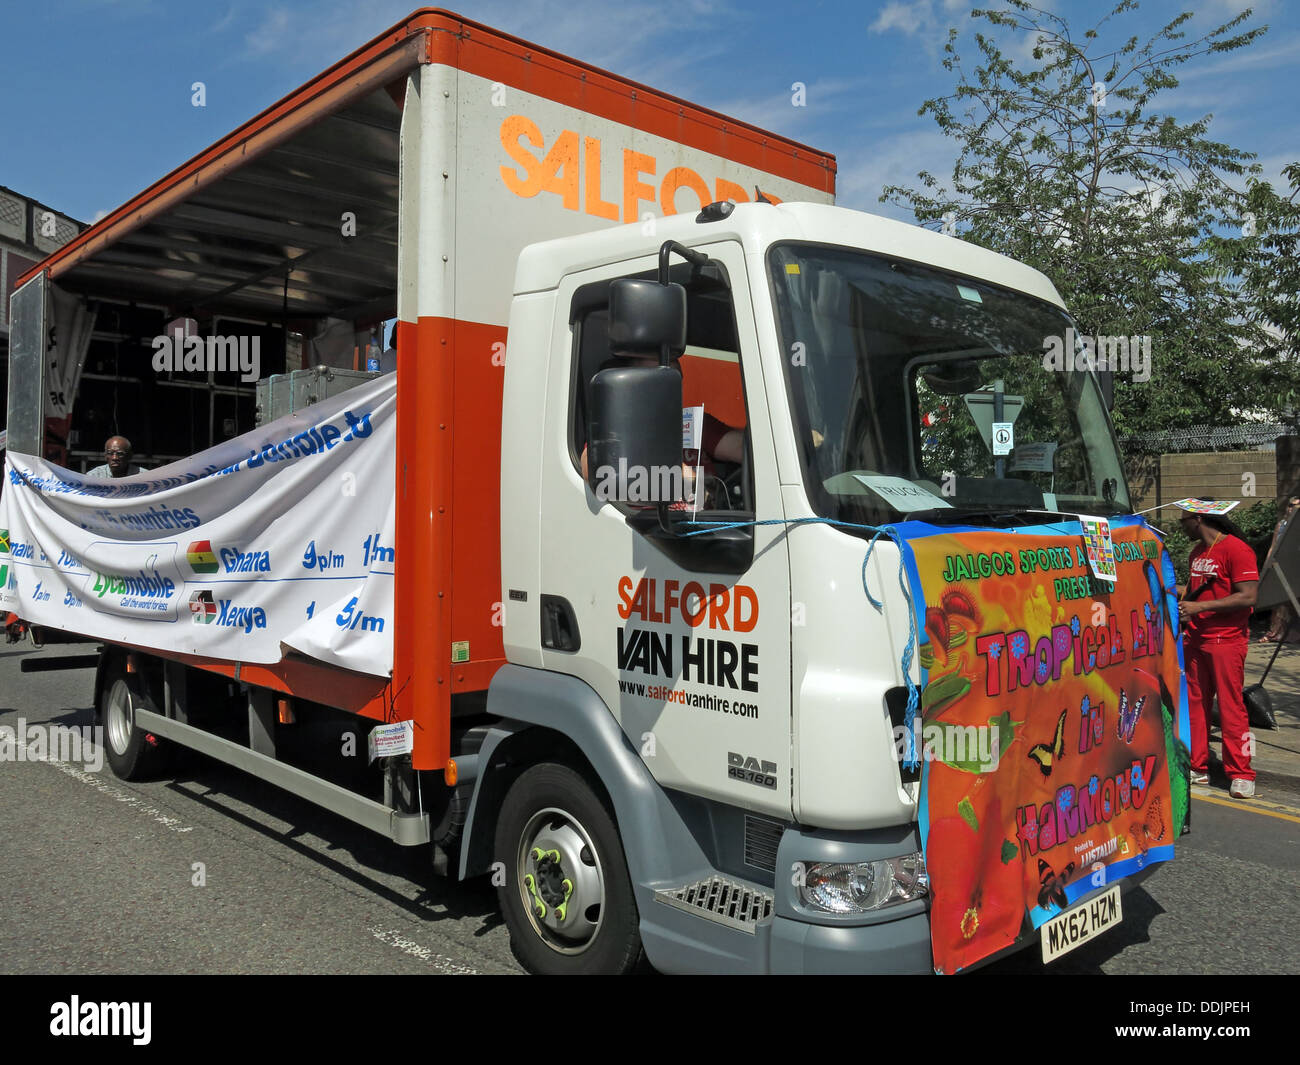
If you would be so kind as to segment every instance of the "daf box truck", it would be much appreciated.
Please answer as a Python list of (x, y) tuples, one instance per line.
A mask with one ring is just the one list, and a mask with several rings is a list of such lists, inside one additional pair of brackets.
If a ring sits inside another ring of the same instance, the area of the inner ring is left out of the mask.
[[(41, 263), (14, 291), (0, 610), (103, 642), (94, 690), (113, 770), (127, 780), (160, 771), (178, 744), (223, 760), (408, 845), (430, 846), (436, 868), (451, 877), (493, 876), (517, 957), (533, 972), (710, 971), (743, 972), (954, 972), (1034, 942), (1051, 958), (1122, 921), (1122, 890), (1171, 853), (1186, 813), (1185, 714), (1170, 566), (1159, 539), (1130, 510), (1101, 377), (1086, 368), (1052, 369), (1043, 353), (1073, 326), (1051, 282), (1035, 270), (950, 236), (833, 206), (833, 157), (441, 11), (420, 10), (126, 203)], [(227, 373), (247, 330), (282, 339), (396, 318), (396, 369), (163, 467), (119, 479), (84, 478), (45, 456), (48, 428), (74, 401), (86, 344), (54, 326), (72, 313), (101, 316), (117, 302), (151, 310), (157, 328), (133, 352), (142, 373)]]

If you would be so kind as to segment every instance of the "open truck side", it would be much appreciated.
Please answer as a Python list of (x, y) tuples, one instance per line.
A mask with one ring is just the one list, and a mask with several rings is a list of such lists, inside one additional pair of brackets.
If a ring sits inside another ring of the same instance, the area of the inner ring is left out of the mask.
[[(1015, 771), (1056, 705), (1035, 686), (1073, 676), (1099, 701), (1103, 675), (1062, 629), (1068, 601), (1039, 617), (1027, 592), (984, 597), (979, 564), (948, 580), (944, 557), (993, 557), (1030, 581), (1040, 549), (1059, 573), (1087, 573), (1071, 515), (1126, 503), (1111, 427), (1095, 379), (1035, 378), (1012, 397), (1003, 382), (1034, 330), (1065, 328), (1059, 295), (1037, 271), (951, 238), (832, 207), (833, 158), (443, 12), (417, 12), (102, 220), (22, 279), (15, 297), (6, 512), (25, 549), (0, 602), (28, 619), (106, 641), (94, 689), (114, 770), (128, 779), (159, 770), (168, 742), (199, 749), (409, 845), (432, 844), (435, 868), (455, 877), (495, 874), (517, 956), (535, 972), (625, 971), (643, 960), (674, 971), (953, 971), (1030, 941), (1042, 921), (1110, 886), (1084, 879), (1051, 848), (1119, 838), (1117, 776), (1113, 815), (1071, 797), (1071, 820), (1040, 800), (1062, 781)], [(279, 323), (397, 318), (397, 373), (117, 489), (99, 489), (42, 462), (48, 288), (93, 304), (126, 298), (155, 308), (160, 327), (177, 315)], [(641, 465), (646, 440), (702, 406), (743, 440), (736, 462), (719, 464), (690, 520), (599, 473)], [(974, 422), (924, 436), (918, 416), (959, 403), (1024, 404), (1037, 433), (1061, 432), (1068, 461), (1018, 474), (985, 453)], [(200, 524), (167, 537), (137, 524), (149, 500), (240, 493), (275, 500), (274, 464), (302, 494), (223, 544)], [(956, 755), (924, 771), (909, 737), (932, 712), (986, 730), (995, 709), (1005, 768)], [(1106, 757), (1121, 767), (1132, 743), (1163, 746), (1124, 789), (1123, 811), (1174, 805), (1158, 714)], [(1062, 890), (993, 912), (951, 866), (993, 866), (1017, 901), (1046, 854)], [(382, 591), (323, 612), (300, 580), (324, 580), (335, 556)], [(330, 442), (381, 433), (391, 451), (352, 494), (328, 486), (350, 472)], [(1141, 653), (1176, 720), (1181, 689), (1171, 625), (1149, 632)], [(136, 567), (115, 562), (113, 539), (89, 542), (95, 499), (113, 518), (133, 515)], [(1134, 543), (1126, 595), (1158, 552), (1138, 522), (1116, 518), (1115, 542)], [(931, 828), (945, 843), (947, 897), (932, 912), (925, 840)], [(1172, 853), (1172, 832), (1142, 841), (1131, 875)], [(653, 380), (621, 368), (635, 354), (682, 367)], [(166, 627), (130, 605), (171, 596)], [(1163, 591), (1143, 580), (1148, 616), (1168, 617)], [(301, 614), (335, 632), (300, 637)], [(1034, 653), (1047, 640), (1048, 672), (1040, 681)], [(365, 744), (375, 726), (384, 736), (373, 764)], [(32, 599), (38, 578), (65, 598)], [(1007, 656), (981, 652), (1002, 631)], [(948, 493), (940, 461), (959, 469)]]

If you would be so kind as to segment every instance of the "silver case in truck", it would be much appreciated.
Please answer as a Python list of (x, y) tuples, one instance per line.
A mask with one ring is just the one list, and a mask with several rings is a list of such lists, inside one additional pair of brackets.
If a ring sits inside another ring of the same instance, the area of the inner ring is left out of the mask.
[(377, 372), (351, 370), (325, 366), (321, 366), (274, 375), (256, 382), (256, 405), (255, 424), (259, 426), (274, 421), (283, 416), (339, 394), (379, 376)]

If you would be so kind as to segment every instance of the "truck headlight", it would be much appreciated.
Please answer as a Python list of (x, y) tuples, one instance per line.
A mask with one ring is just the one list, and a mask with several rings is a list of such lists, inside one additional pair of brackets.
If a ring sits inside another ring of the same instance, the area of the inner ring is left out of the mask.
[(809, 866), (798, 886), (801, 901), (808, 907), (828, 913), (844, 915), (870, 912), (891, 904), (912, 901), (928, 895), (928, 878), (923, 855), (917, 852), (901, 857), (858, 863), (814, 863)]

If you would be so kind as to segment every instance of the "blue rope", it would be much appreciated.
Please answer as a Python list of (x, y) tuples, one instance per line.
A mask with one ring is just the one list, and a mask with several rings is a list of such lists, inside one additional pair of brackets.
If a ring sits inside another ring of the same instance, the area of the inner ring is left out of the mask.
[(864, 555), (861, 572), (863, 590), (869, 602), (878, 611), (883, 611), (883, 601), (875, 599), (870, 590), (867, 577), (868, 564), (875, 545), (883, 534), (898, 544), (900, 556), (898, 575), (899, 584), (908, 607), (909, 635), (900, 663), (908, 694), (905, 716), (905, 728), (907, 739), (907, 749), (902, 765), (910, 771), (919, 767), (920, 761), (916, 748), (913, 724), (919, 704), (920, 690), (910, 677), (914, 649), (919, 642), (915, 611), (906, 577), (902, 539), (893, 525), (880, 527), (819, 517), (794, 519), (772, 519), (730, 522), (682, 522), (687, 525), (703, 526), (695, 531), (682, 533), (684, 537), (718, 530), (757, 526), (822, 524), (868, 531), (873, 533)]

